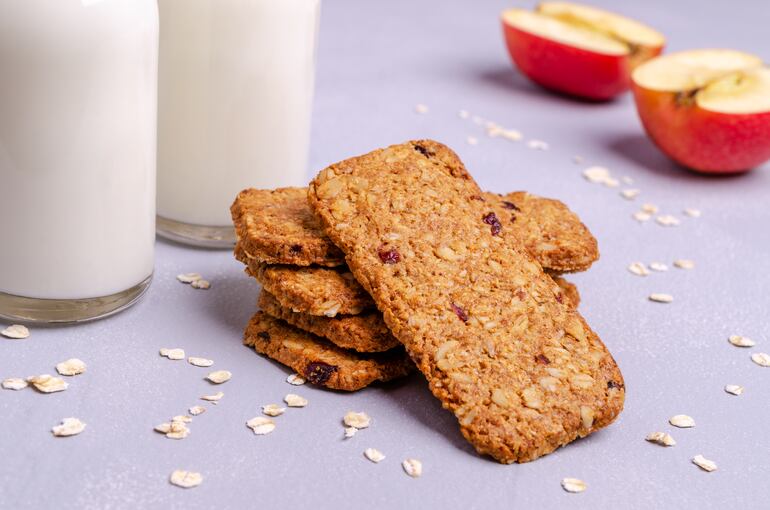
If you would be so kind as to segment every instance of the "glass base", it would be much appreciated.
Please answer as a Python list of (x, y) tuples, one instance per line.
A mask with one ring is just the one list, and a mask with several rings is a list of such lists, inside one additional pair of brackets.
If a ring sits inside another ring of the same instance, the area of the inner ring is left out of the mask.
[(121, 292), (107, 296), (83, 299), (44, 299), (23, 297), (0, 292), (0, 318), (22, 323), (48, 323), (55, 324), (84, 322), (103, 318), (122, 311), (137, 302), (149, 287), (152, 280), (152, 274), (134, 287)]
[(178, 242), (199, 247), (231, 249), (235, 246), (236, 240), (235, 232), (233, 226), (227, 226), (221, 227), (196, 225), (176, 221), (157, 216), (156, 220), (156, 232), (163, 237)]

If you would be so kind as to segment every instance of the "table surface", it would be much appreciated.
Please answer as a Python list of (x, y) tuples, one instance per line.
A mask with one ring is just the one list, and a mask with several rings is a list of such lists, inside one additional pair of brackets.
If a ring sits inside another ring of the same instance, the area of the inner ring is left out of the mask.
[[(629, 95), (605, 104), (581, 103), (543, 92), (512, 69), (503, 46), (498, 14), (509, 2), (326, 0), (323, 8), (310, 175), (333, 161), (412, 138), (435, 138), (455, 148), (484, 189), (503, 191), (522, 189), (563, 200), (577, 212), (598, 238), (602, 257), (588, 272), (569, 276), (582, 292), (581, 311), (618, 360), (628, 386), (625, 410), (614, 425), (532, 463), (504, 466), (476, 455), (459, 433), (455, 418), (432, 397), (421, 375), (351, 394), (287, 385), (287, 370), (241, 345), (241, 331), (254, 310), (258, 286), (227, 251), (196, 250), (158, 240), (155, 280), (145, 298), (130, 310), (111, 318), (76, 327), (33, 328), (31, 337), (22, 341), (0, 339), (0, 378), (53, 372), (55, 363), (74, 356), (87, 362), (88, 372), (71, 379), (68, 391), (47, 396), (31, 391), (0, 391), (0, 508), (235, 508), (431, 507), (463, 508), (768, 508), (766, 489), (770, 468), (770, 370), (751, 363), (750, 352), (770, 351), (768, 279), (770, 167), (736, 177), (709, 178), (689, 173), (667, 161), (643, 135)], [(616, 7), (668, 34), (670, 51), (696, 47), (730, 47), (752, 51), (770, 61), (766, 32), (769, 12), (756, 0), (730, 12), (722, 2), (654, 0)], [(310, 400), (306, 409), (289, 409), (269, 436), (253, 436), (244, 421), (260, 414), (260, 405), (281, 401), (287, 392), (297, 392)], [(233, 379), (217, 389), (203, 379), (208, 370), (157, 356), (160, 347), (183, 347), (187, 354), (215, 359), (214, 368), (233, 371)], [(581, 170), (592, 164), (607, 166), (617, 177), (629, 176), (642, 194), (634, 201), (623, 200), (618, 191), (583, 180)], [(167, 440), (151, 428), (198, 403), (209, 409), (190, 424), (192, 435), (183, 441)], [(460, 109), (524, 133), (523, 143), (486, 137), (483, 126), (457, 116)], [(647, 201), (682, 219), (678, 228), (636, 222), (630, 216)], [(344, 441), (341, 417), (349, 410), (366, 411), (373, 426)], [(53, 438), (49, 428), (70, 415), (88, 423), (85, 433), (72, 438)], [(204, 484), (189, 491), (170, 486), (168, 476), (175, 468), (202, 472)], [(667, 263), (671, 270), (640, 278), (626, 270), (631, 261)], [(198, 271), (213, 283), (209, 291), (196, 290), (175, 281), (175, 274)], [(424, 474), (419, 480), (406, 477), (399, 463), (408, 456), (423, 460)], [(658, 430), (672, 433), (678, 445), (666, 449), (646, 442), (644, 436)], [(583, 494), (568, 494), (559, 487), (562, 477), (581, 477), (589, 486)], [(694, 429), (673, 429), (666, 420), (679, 412), (695, 417)], [(689, 461), (696, 453), (718, 462), (718, 471), (706, 474)], [(758, 342), (754, 349), (735, 348), (726, 341), (730, 334), (745, 334)], [(363, 458), (367, 447), (379, 448), (388, 458), (376, 466)], [(651, 292), (671, 293), (675, 301), (666, 305), (647, 301)], [(218, 389), (226, 394), (217, 407), (197, 399)], [(687, 271), (670, 267), (676, 258), (692, 258), (697, 267)], [(725, 384), (743, 384), (746, 393), (736, 397), (722, 391)], [(681, 213), (687, 206), (701, 209), (702, 218), (688, 218)], [(547, 141), (549, 150), (532, 150), (526, 140)], [(418, 102), (430, 107), (427, 115), (414, 113)]]

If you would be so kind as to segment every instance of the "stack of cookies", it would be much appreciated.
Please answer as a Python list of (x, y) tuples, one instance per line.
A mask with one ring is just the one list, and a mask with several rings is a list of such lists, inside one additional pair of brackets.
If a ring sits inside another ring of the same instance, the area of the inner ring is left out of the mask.
[(434, 394), (457, 416), (464, 434), (481, 453), (489, 454), (502, 462), (528, 461), (608, 424), (621, 411), (624, 391), (622, 376), (603, 344), (576, 311), (579, 295), (576, 288), (558, 275), (587, 269), (598, 258), (597, 241), (574, 213), (560, 202), (519, 192), (502, 195), (481, 192), (455, 154), (440, 143), (425, 140), (396, 145), (338, 163), (322, 171), (309, 187), (241, 191), (231, 208), (238, 240), (234, 255), (262, 285), (258, 310), (245, 330), (244, 343), (294, 370), (315, 385), (350, 391), (406, 375), (416, 367), (425, 375)]

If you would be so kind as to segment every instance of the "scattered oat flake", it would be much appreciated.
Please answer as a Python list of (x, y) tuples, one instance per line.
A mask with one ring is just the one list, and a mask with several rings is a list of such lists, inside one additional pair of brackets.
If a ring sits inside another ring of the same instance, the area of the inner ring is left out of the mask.
[(532, 149), (535, 150), (548, 150), (549, 148), (549, 144), (541, 140), (534, 139), (527, 141), (527, 146)]
[(196, 281), (201, 279), (203, 277), (198, 273), (185, 273), (177, 275), (177, 280), (181, 282), (186, 284), (190, 284)]
[(290, 407), (304, 407), (308, 404), (308, 400), (296, 394), (290, 394), (285, 395), (284, 402)]
[(192, 417), (185, 415), (177, 415), (172, 418), (172, 422), (192, 423)]
[(183, 421), (174, 420), (162, 423), (154, 427), (154, 430), (165, 435), (168, 438), (178, 440), (186, 438), (189, 435), (190, 431), (186, 424)]
[(7, 378), (2, 381), (2, 388), (10, 390), (20, 390), (26, 388), (28, 385), (27, 381), (21, 378)]
[(185, 353), (183, 349), (179, 348), (171, 348), (173, 349), (165, 348), (161, 348), (159, 352), (161, 356), (166, 357), (171, 360), (181, 360), (185, 358)]
[(346, 427), (344, 432), (344, 436), (346, 439), (351, 438), (356, 434), (358, 430), (354, 427)]
[(205, 395), (199, 398), (203, 399), (202, 400), (214, 402), (216, 403), (218, 401), (224, 396), (224, 393), (220, 391), (213, 395)]
[(671, 215), (661, 215), (656, 217), (656, 222), (663, 226), (677, 226), (681, 223), (677, 218)]
[(651, 269), (655, 271), (662, 272), (668, 271), (669, 267), (665, 264), (660, 262), (653, 262), (649, 265), (650, 269)]
[(639, 195), (641, 191), (638, 189), (625, 189), (620, 192), (620, 193), (622, 197), (628, 200), (633, 200)]
[(658, 293), (654, 293), (649, 296), (649, 300), (656, 302), (663, 303), (671, 303), (673, 300), (673, 296), (669, 295), (670, 294)]
[(45, 393), (52, 393), (67, 390), (68, 384), (62, 379), (46, 374), (27, 378), (27, 382), (32, 384), (38, 391)]
[(647, 213), (654, 214), (658, 212), (659, 210), (658, 206), (654, 204), (648, 203), (646, 203), (642, 205), (641, 209), (642, 211)]
[(276, 417), (282, 415), (286, 411), (286, 407), (281, 407), (276, 404), (268, 404), (262, 406), (262, 411), (264, 414), (272, 417)]
[(645, 437), (646, 441), (654, 443), (663, 446), (669, 447), (675, 445), (676, 443), (672, 436), (667, 433), (661, 432), (652, 432)]
[(618, 180), (612, 177), (609, 177), (602, 183), (606, 186), (612, 188), (617, 188), (620, 184)]
[(494, 138), (499, 136), (502, 134), (503, 128), (493, 123), (487, 123), (486, 129), (486, 133), (489, 137)]
[(408, 458), (402, 462), (402, 466), (404, 470), (409, 476), (413, 478), (417, 478), (421, 476), (422, 472), (422, 465), (421, 461), (412, 458)]
[(693, 208), (687, 208), (682, 212), (688, 216), (693, 218), (697, 218), (701, 216), (701, 211), (697, 209)]
[(427, 105), (421, 103), (416, 105), (414, 109), (416, 113), (420, 114), (424, 114), (428, 113), (429, 109)]
[(757, 353), (753, 353), (751, 356), (752, 361), (756, 364), (762, 367), (770, 367), (770, 354), (762, 352)]
[(596, 183), (602, 183), (606, 181), (610, 176), (610, 171), (606, 167), (598, 166), (591, 166), (583, 171), (583, 176), (591, 182)]
[(694, 261), (687, 259), (678, 259), (674, 261), (674, 266), (681, 269), (692, 269), (696, 266), (695, 265)]
[(715, 462), (705, 458), (701, 455), (696, 455), (692, 460), (693, 463), (705, 471), (710, 472), (717, 470), (717, 466)]
[(86, 424), (76, 418), (64, 418), (59, 425), (53, 426), (52, 431), (53, 435), (57, 437), (66, 437), (80, 434), (86, 428)]
[(737, 396), (742, 394), (744, 390), (743, 386), (737, 385), (729, 384), (724, 387), (724, 391), (730, 394), (735, 395)]
[(639, 276), (646, 276), (650, 274), (649, 270), (646, 267), (643, 263), (639, 262), (634, 262), (628, 266), (628, 270), (632, 273)]
[(739, 335), (731, 335), (728, 339), (729, 343), (735, 346), (742, 347), (751, 347), (757, 344), (751, 339), (747, 337)]
[(643, 211), (638, 211), (633, 214), (633, 218), (638, 221), (641, 222), (645, 222), (650, 220), (652, 215), (648, 213)]
[(256, 417), (247, 421), (246, 423), (249, 428), (251, 428), (255, 435), (265, 435), (271, 433), (275, 428), (275, 424), (271, 419), (263, 417)]
[(206, 408), (202, 406), (198, 405), (194, 406), (193, 406), (188, 409), (189, 414), (193, 416), (197, 416), (205, 412), (206, 412)]
[(572, 159), (573, 163), (578, 164), (580, 164), (584, 162), (584, 158), (583, 157), (579, 155), (575, 155)]
[(364, 452), (364, 456), (369, 460), (374, 463), (378, 463), (385, 459), (385, 455), (377, 449), (371, 448), (367, 448)]
[(289, 384), (297, 386), (302, 385), (304, 385), (306, 381), (303, 377), (295, 373), (289, 375), (286, 380)]
[(474, 146), (478, 144), (478, 140), (477, 138), (472, 136), (468, 136), (466, 139), (466, 142), (470, 145), (474, 145)]
[(201, 484), (203, 480), (201, 473), (181, 470), (175, 470), (170, 476), (169, 483), (182, 488), (190, 488), (195, 487)]
[(695, 422), (693, 418), (687, 415), (680, 414), (673, 416), (669, 419), (669, 423), (674, 426), (680, 428), (690, 428), (695, 427)]
[(29, 329), (25, 326), (16, 324), (7, 327), (0, 332), (0, 334), (10, 339), (27, 339), (30, 335)]
[(583, 481), (579, 479), (575, 478), (563, 478), (561, 482), (561, 486), (566, 492), (573, 493), (580, 493), (586, 490), (587, 484)]
[(72, 358), (67, 360), (56, 365), (56, 370), (60, 375), (71, 376), (82, 374), (86, 371), (86, 364), (81, 360), (76, 358)]
[(202, 279), (200, 279), (191, 283), (191, 286), (196, 289), (208, 290), (211, 286), (210, 282), (206, 280)]
[(220, 384), (226, 382), (230, 380), (232, 376), (231, 372), (226, 370), (220, 370), (209, 373), (206, 377), (209, 381), (216, 384)]
[(199, 367), (209, 367), (213, 365), (214, 361), (209, 359), (198, 357), (188, 357), (188, 362), (192, 365)]
[(357, 429), (361, 429), (366, 428), (370, 425), (370, 417), (366, 413), (362, 412), (356, 412), (350, 411), (344, 416), (343, 420), (346, 426), (353, 427)]
[(503, 129), (500, 134), (501, 137), (506, 139), (510, 141), (519, 141), (524, 137), (519, 131), (512, 129)]
[(462, 119), (466, 119), (469, 118), (470, 115), (468, 111), (464, 110), (460, 110), (459, 112), (458, 110), (458, 117)]

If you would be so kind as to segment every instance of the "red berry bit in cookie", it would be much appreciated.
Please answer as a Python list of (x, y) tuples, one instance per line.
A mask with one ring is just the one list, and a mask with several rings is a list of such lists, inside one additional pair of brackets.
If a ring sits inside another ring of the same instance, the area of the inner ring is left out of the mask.
[(392, 248), (380, 248), (378, 252), (379, 257), (381, 261), (385, 264), (394, 264), (399, 263), (401, 259), (400, 255), (398, 251)]
[(451, 303), (451, 308), (461, 321), (466, 322), (468, 321), (468, 316), (465, 310), (457, 305), (453, 303)]
[(491, 232), (494, 237), (500, 234), (502, 227), (501, 223), (497, 217), (494, 212), (490, 212), (482, 217), (483, 222), (491, 226)]
[(312, 362), (305, 368), (304, 373), (305, 378), (312, 383), (318, 385), (324, 385), (339, 368), (323, 362)]
[(520, 212), (520, 208), (513, 203), (509, 201), (502, 201), (502, 204), (505, 209), (513, 210), (518, 211)]

